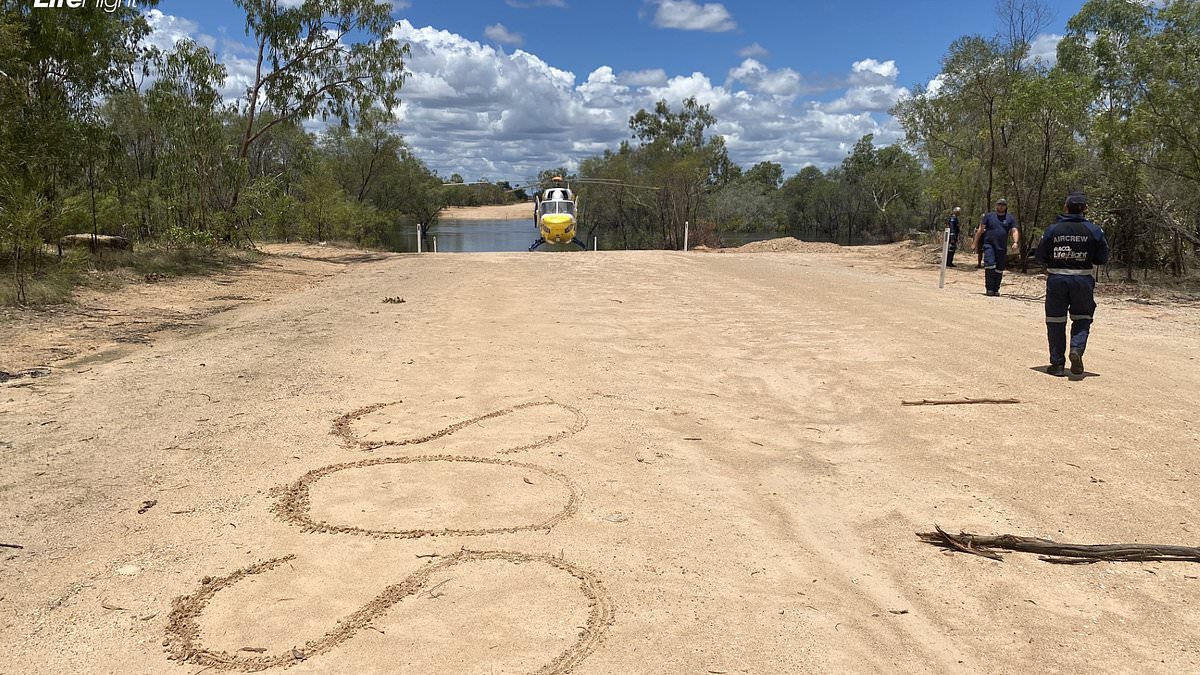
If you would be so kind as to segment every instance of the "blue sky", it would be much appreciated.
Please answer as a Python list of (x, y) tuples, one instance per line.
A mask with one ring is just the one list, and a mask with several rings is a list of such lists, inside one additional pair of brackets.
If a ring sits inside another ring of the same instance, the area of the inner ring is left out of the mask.
[[(781, 163), (789, 174), (811, 163), (824, 168), (837, 163), (861, 135), (874, 132), (880, 144), (898, 141), (901, 132), (886, 110), (915, 85), (927, 86), (940, 70), (940, 60), (953, 39), (971, 33), (994, 34), (999, 24), (992, 0), (949, 0), (805, 2), (662, 0), (395, 0), (396, 34), (413, 46), (396, 125), (419, 155), (443, 175), (458, 172), (468, 178), (521, 179), (548, 167), (573, 164), (629, 138), (627, 117), (663, 97), (675, 106), (688, 95), (712, 106), (735, 161), (746, 167), (764, 159)], [(151, 14), (156, 42), (164, 44), (187, 34), (214, 48), (231, 70), (226, 92), (232, 99), (243, 90), (250, 71), (242, 13), (231, 1), (191, 2), (164, 0)], [(1049, 59), (1068, 19), (1079, 9), (1083, 0), (1045, 0), (1053, 18), (1034, 50)]]

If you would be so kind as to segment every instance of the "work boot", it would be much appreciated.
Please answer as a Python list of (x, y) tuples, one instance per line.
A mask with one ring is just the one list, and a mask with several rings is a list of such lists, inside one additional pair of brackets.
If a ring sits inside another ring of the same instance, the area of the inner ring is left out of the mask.
[(1083, 375), (1085, 371), (1081, 352), (1076, 350), (1070, 350), (1069, 357), (1071, 364), (1070, 370), (1073, 375)]
[(1061, 377), (1065, 376), (1065, 371), (1064, 364), (1050, 364), (1047, 369), (1047, 373), (1053, 376), (1057, 377)]

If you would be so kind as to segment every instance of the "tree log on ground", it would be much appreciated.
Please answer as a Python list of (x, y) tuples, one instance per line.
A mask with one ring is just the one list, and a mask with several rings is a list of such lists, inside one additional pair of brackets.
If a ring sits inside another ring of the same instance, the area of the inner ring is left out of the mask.
[(1043, 561), (1059, 564), (1088, 564), (1098, 562), (1200, 562), (1200, 548), (1174, 545), (1142, 544), (1113, 544), (1091, 545), (1060, 543), (1046, 539), (1012, 535), (984, 536), (964, 532), (953, 536), (935, 525), (936, 532), (918, 533), (918, 537), (924, 542), (952, 550), (1002, 561), (997, 549), (1039, 554)]

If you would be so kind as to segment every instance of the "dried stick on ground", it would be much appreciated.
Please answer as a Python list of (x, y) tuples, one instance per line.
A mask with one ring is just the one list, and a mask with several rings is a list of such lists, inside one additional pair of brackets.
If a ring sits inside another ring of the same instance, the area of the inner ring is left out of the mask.
[(1166, 561), (1200, 562), (1200, 548), (1170, 545), (1122, 544), (1088, 545), (1060, 543), (1045, 539), (1011, 535), (983, 536), (967, 533), (951, 535), (935, 525), (936, 532), (917, 534), (921, 541), (953, 550), (998, 560), (1003, 559), (994, 549), (999, 549), (1039, 554), (1044, 561), (1059, 564), (1086, 564), (1105, 561), (1116, 562), (1143, 562)]
[(1013, 398), (1005, 399), (976, 398), (970, 399), (934, 400), (926, 399), (911, 401), (902, 401), (902, 405), (907, 406), (960, 405), (987, 404), (1019, 404), (1023, 402), (1018, 399)]

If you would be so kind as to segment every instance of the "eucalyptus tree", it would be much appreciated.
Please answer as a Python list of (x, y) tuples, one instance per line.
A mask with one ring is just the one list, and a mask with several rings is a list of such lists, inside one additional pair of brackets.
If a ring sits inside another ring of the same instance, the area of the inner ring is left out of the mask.
[(212, 212), (222, 208), (221, 198), (227, 164), (221, 115), (225, 108), (220, 92), (226, 77), (226, 69), (213, 52), (189, 39), (177, 41), (172, 51), (155, 56), (156, 79), (146, 94), (146, 108), (159, 133), (160, 178), (164, 183), (177, 227), (186, 230), (206, 232), (210, 229)]
[(254, 77), (242, 100), (244, 122), (237, 157), (246, 161), (252, 145), (278, 124), (296, 124), (314, 117), (347, 125), (361, 112), (377, 105), (391, 111), (398, 103), (408, 46), (400, 43), (393, 33), (392, 2), (370, 0), (307, 0), (297, 3), (274, 0), (234, 0), (246, 13), (246, 33), (254, 39)]
[(738, 176), (723, 186), (717, 188), (706, 200), (707, 215), (713, 220), (717, 230), (774, 231), (783, 229), (786, 224), (786, 216), (784, 206), (779, 190), (783, 181), (784, 171), (781, 164), (765, 161), (758, 163), (743, 173), (738, 169)]
[(1021, 251), (1028, 252), (1045, 224), (1061, 211), (1063, 194), (1086, 186), (1081, 170), (1087, 154), (1077, 143), (1087, 124), (1087, 109), (1089, 101), (1086, 84), (1077, 76), (1059, 68), (1047, 71), (1033, 70), (1016, 75), (1010, 94), (1003, 103), (1003, 115), (1014, 122), (1006, 130), (1003, 158), (1007, 195), (1021, 217)]
[(653, 215), (661, 246), (676, 249), (683, 241), (685, 222), (698, 223), (704, 200), (717, 187), (728, 183), (733, 172), (723, 137), (706, 133), (717, 122), (708, 105), (702, 105), (693, 97), (684, 100), (678, 112), (672, 111), (665, 100), (658, 101), (653, 111), (640, 110), (630, 118), (629, 124), (635, 139), (641, 143), (631, 158), (642, 180), (660, 188), (653, 196), (656, 208)]
[(1169, 265), (1177, 275), (1186, 272), (1185, 242), (1189, 243), (1193, 257), (1200, 253), (1200, 104), (1200, 58), (1200, 0), (1176, 0), (1166, 4), (1156, 14), (1158, 29), (1145, 43), (1136, 64), (1138, 77), (1143, 87), (1141, 99), (1132, 116), (1134, 130), (1143, 145), (1152, 149), (1143, 158), (1151, 177), (1139, 201), (1150, 222), (1167, 237)]
[(1145, 48), (1153, 31), (1154, 9), (1146, 4), (1121, 0), (1089, 0), (1067, 24), (1067, 31), (1058, 49), (1059, 67), (1087, 81), (1090, 101), (1088, 126), (1086, 136), (1091, 154), (1089, 182), (1096, 195), (1090, 212), (1107, 227), (1115, 258), (1127, 264), (1127, 278), (1132, 278), (1134, 266), (1148, 262), (1154, 255), (1149, 223), (1141, 212), (1139, 197), (1146, 190), (1148, 175), (1143, 168), (1149, 159), (1149, 148), (1140, 142), (1135, 114), (1145, 94), (1137, 63), (1146, 57)]
[(137, 7), (121, 6), (112, 11), (39, 11), (23, 0), (1, 0), (0, 5), (0, 118), (0, 205), (0, 248), (10, 261), (19, 287), (30, 263), (36, 269), (42, 260), (41, 240), (53, 235), (54, 215), (61, 210), (63, 197), (80, 182), (80, 174), (90, 177), (88, 184), (95, 188), (97, 153), (92, 145), (102, 140), (92, 127), (99, 122), (98, 105), (104, 95), (112, 91), (139, 56), (138, 44), (150, 29)]

